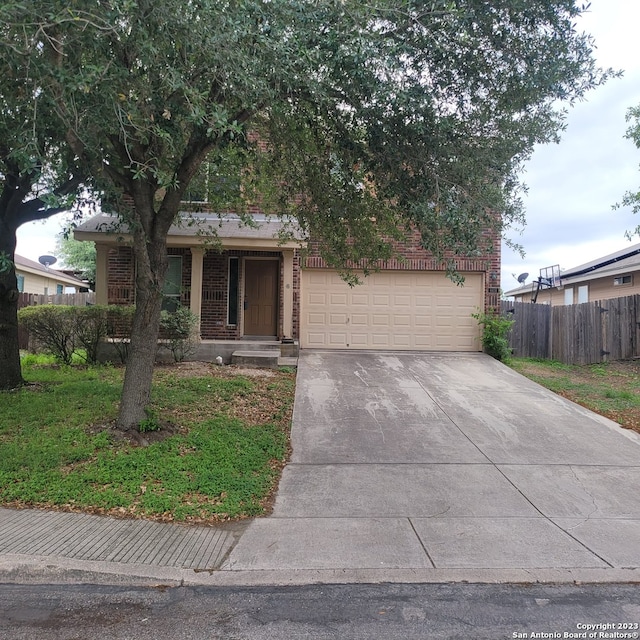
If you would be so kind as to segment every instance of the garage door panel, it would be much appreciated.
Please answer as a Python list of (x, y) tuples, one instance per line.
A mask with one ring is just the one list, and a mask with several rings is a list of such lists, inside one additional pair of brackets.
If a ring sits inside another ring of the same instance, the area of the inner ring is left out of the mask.
[(309, 301), (310, 305), (327, 305), (327, 297), (326, 293), (322, 292), (311, 292), (309, 295)]
[(301, 347), (375, 349), (459, 350), (472, 351), (480, 350), (478, 322), (470, 316), (483, 306), (483, 282), (481, 274), (474, 273), (466, 274), (465, 287), (456, 286), (440, 272), (419, 272), (397, 271), (378, 272), (360, 280), (364, 283), (351, 289), (334, 271), (303, 271), (301, 286)]
[(352, 332), (351, 337), (351, 341), (350, 346), (353, 348), (370, 348), (370, 343), (369, 345), (370, 336), (368, 332), (364, 333), (360, 333)]
[(347, 306), (349, 302), (348, 296), (345, 291), (340, 293), (331, 293), (328, 298), (328, 304), (335, 306)]

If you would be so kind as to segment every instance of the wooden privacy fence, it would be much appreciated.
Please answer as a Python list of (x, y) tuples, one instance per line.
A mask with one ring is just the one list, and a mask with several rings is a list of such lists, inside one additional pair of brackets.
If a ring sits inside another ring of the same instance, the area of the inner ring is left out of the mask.
[(580, 304), (557, 306), (527, 303), (503, 303), (502, 312), (515, 321), (508, 340), (515, 356), (558, 360), (567, 364), (587, 364), (638, 357), (640, 348), (640, 340), (638, 322), (640, 318), (640, 295), (635, 295)]
[(85, 293), (76, 293), (48, 295), (24, 293), (19, 294), (18, 303), (18, 309), (27, 306), (32, 306), (46, 304), (77, 306), (85, 306), (95, 304), (96, 293), (92, 292)]
[[(18, 309), (28, 306), (50, 304), (76, 306), (85, 306), (95, 304), (96, 295), (93, 291), (86, 293), (60, 294), (49, 295), (24, 293), (19, 294), (18, 303)], [(19, 325), (19, 345), (20, 349), (29, 349), (29, 332), (23, 327)]]

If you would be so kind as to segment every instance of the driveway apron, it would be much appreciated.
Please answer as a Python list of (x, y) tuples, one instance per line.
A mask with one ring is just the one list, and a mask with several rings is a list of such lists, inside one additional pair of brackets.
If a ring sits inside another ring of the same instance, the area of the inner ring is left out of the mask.
[(252, 522), (222, 567), (228, 570), (325, 570), (408, 569), (415, 570), (532, 569), (595, 570), (640, 568), (640, 437), (552, 393), (483, 354), (452, 353), (303, 351), (300, 358), (292, 432), (293, 455), (283, 474), (272, 516)]

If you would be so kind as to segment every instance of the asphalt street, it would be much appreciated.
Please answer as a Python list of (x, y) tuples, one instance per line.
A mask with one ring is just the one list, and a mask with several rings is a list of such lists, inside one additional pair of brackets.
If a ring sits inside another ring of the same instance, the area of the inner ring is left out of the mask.
[(161, 638), (172, 640), (415, 640), (444, 639), (496, 640), (522, 638), (637, 638), (640, 619), (640, 590), (637, 585), (557, 585), (393, 584), (376, 585), (355, 584), (351, 585), (313, 585), (289, 587), (165, 587), (161, 585), (151, 588), (69, 585), (0, 585), (0, 637), (7, 640), (154, 640)]

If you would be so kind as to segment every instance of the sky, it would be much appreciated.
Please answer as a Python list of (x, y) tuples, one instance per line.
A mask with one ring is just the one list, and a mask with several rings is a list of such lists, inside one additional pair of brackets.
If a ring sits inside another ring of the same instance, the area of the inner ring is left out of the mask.
[(501, 285), (504, 291), (519, 287), (516, 276), (528, 272), (527, 284), (539, 276), (540, 269), (558, 264), (562, 270), (574, 267), (640, 242), (640, 237), (636, 236), (630, 241), (625, 236), (625, 231), (633, 231), (640, 223), (640, 217), (634, 216), (628, 208), (613, 210), (613, 205), (621, 201), (626, 191), (637, 191), (640, 186), (640, 150), (624, 136), (628, 125), (624, 117), (629, 107), (640, 105), (640, 40), (637, 35), (637, 26), (640, 21), (640, 3), (626, 0), (592, 0), (590, 10), (579, 22), (580, 29), (594, 35), (596, 45), (595, 56), (600, 66), (622, 70), (624, 74), (587, 94), (586, 99), (571, 109), (566, 120), (567, 128), (558, 145), (537, 146), (522, 178), (529, 189), (524, 199), (527, 224), (522, 234), (511, 232), (506, 234), (525, 249), (524, 259), (507, 247), (503, 247)]
[[(528, 188), (524, 200), (527, 224), (523, 231), (511, 230), (506, 234), (525, 249), (525, 258), (503, 246), (501, 284), (504, 291), (518, 287), (516, 276), (529, 272), (527, 283), (538, 277), (541, 268), (559, 264), (561, 269), (568, 269), (640, 242), (640, 235), (629, 241), (624, 234), (640, 225), (640, 218), (633, 215), (628, 208), (613, 210), (613, 205), (621, 200), (626, 191), (640, 188), (640, 150), (624, 136), (627, 126), (625, 115), (630, 106), (640, 105), (640, 39), (637, 35), (637, 26), (640, 22), (640, 2), (625, 0), (592, 0), (590, 9), (580, 20), (578, 26), (595, 37), (595, 55), (600, 66), (622, 70), (625, 74), (588, 93), (586, 99), (572, 108), (567, 117), (567, 127), (559, 144), (537, 147), (522, 177)], [(55, 255), (56, 234), (60, 232), (66, 216), (62, 214), (45, 222), (41, 221), (22, 226), (18, 232), (17, 254), (34, 260), (45, 254)]]

